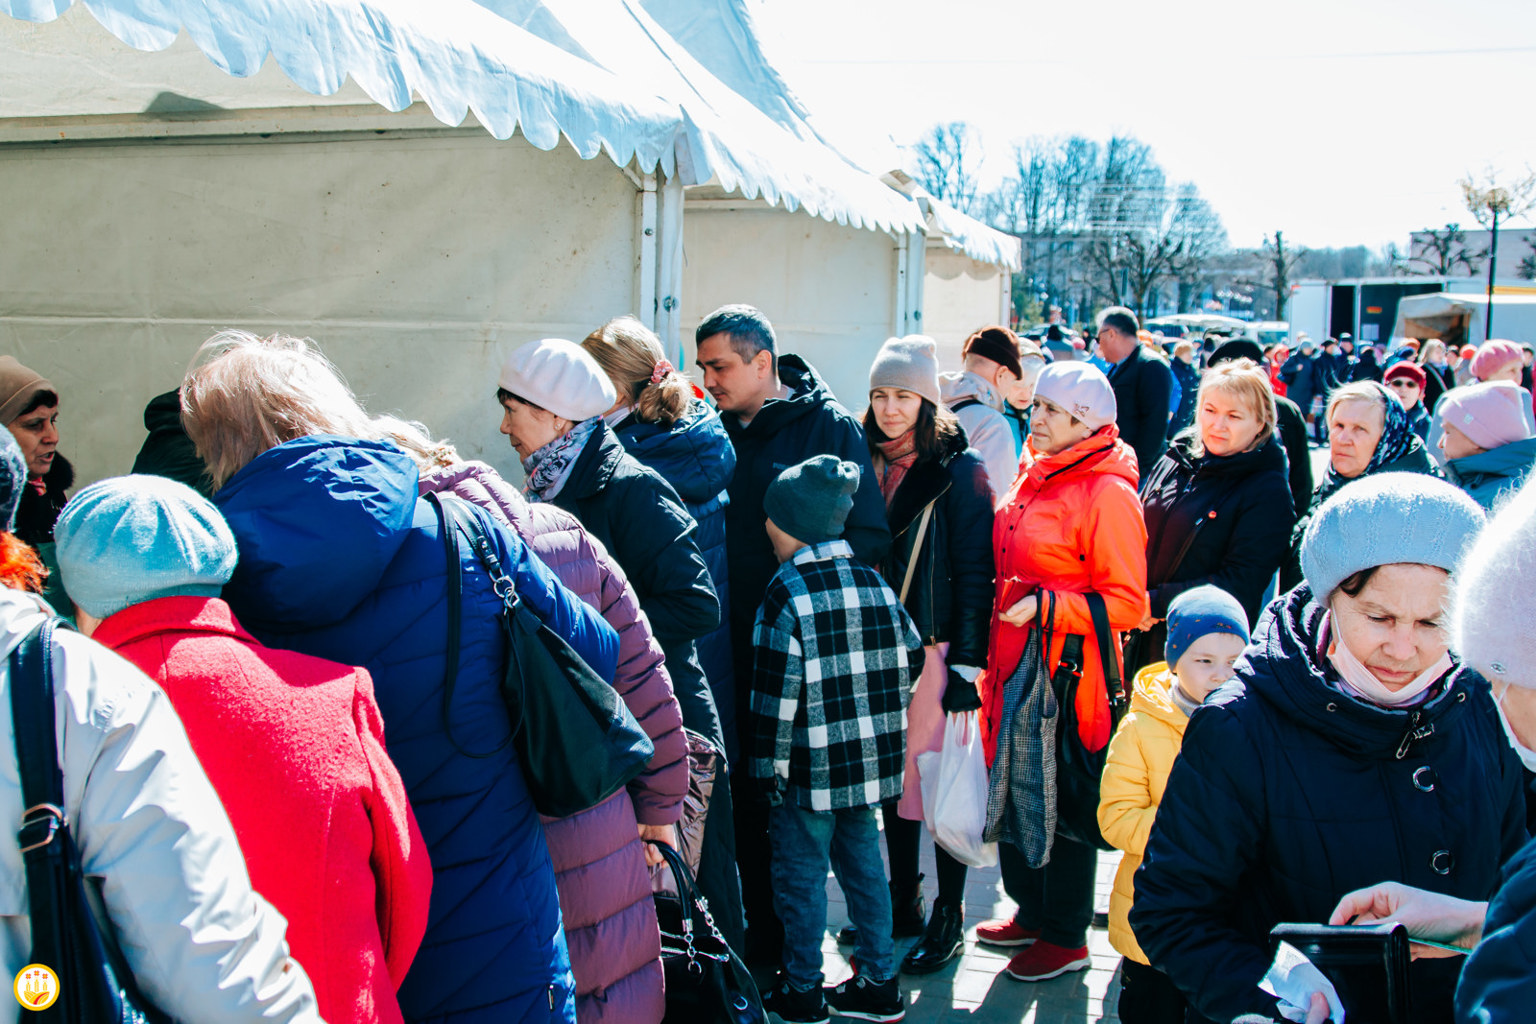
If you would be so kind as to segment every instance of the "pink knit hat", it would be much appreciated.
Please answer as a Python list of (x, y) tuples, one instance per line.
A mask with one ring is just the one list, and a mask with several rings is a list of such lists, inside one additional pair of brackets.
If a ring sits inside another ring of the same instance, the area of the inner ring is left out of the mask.
[(1536, 436), (1536, 425), (1533, 421), (1531, 394), (1519, 385), (1509, 381), (1493, 381), (1455, 388), (1445, 393), (1436, 410), (1443, 423), (1457, 428), (1480, 448), (1491, 450), (1513, 442)]
[(1523, 353), (1521, 348), (1511, 341), (1495, 339), (1483, 343), (1477, 350), (1471, 361), (1471, 372), (1478, 381), (1486, 381), (1494, 374), (1511, 362), (1519, 362), (1523, 360)]

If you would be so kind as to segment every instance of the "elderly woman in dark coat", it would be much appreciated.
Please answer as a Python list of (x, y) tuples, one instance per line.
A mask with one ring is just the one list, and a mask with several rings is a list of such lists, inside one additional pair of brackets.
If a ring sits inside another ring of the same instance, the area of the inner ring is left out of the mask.
[[(1521, 767), (1506, 742), (1486, 680), (1451, 657), (1444, 625), (1452, 573), (1483, 524), (1482, 509), (1450, 485), (1423, 475), (1391, 473), (1349, 486), (1321, 507), (1308, 527), (1302, 555), (1307, 580), (1265, 613), (1236, 677), (1193, 713), (1139, 870), (1129, 922), (1154, 966), (1167, 975), (1205, 1019), (1227, 1022), (1246, 1014), (1279, 1020), (1276, 998), (1257, 987), (1272, 962), (1268, 931), (1280, 922), (1324, 922), (1345, 894), (1384, 879), (1463, 899), (1485, 900), (1497, 885), (1500, 867), (1525, 841)], [(1413, 962), (1410, 1024), (1449, 1021), (1458, 964), (1442, 959)]]

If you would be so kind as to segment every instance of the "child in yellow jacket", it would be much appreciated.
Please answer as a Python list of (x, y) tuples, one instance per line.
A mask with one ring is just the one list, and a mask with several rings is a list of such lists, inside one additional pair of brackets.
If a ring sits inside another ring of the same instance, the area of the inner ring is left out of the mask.
[(1135, 678), (1130, 708), (1110, 742), (1102, 781), (1098, 820), (1106, 841), (1125, 852), (1115, 879), (1109, 914), (1109, 937), (1114, 948), (1124, 956), (1118, 1014), (1123, 1024), (1184, 1024), (1186, 1003), (1183, 995), (1162, 973), (1150, 966), (1129, 926), (1127, 917), (1134, 898), (1133, 877), (1141, 862), (1158, 808), (1190, 715), (1211, 692), (1233, 677), (1233, 667), (1249, 640), (1248, 622), (1242, 606), (1228, 593), (1208, 584), (1184, 592), (1169, 605), (1164, 661), (1145, 667)]

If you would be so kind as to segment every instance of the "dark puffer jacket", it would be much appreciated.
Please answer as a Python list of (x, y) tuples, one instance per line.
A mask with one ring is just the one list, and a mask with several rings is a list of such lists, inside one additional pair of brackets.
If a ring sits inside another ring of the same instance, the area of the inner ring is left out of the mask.
[[(1263, 610), (1263, 594), (1286, 553), (1294, 518), (1287, 475), (1288, 460), (1275, 435), (1253, 450), (1225, 456), (1195, 455), (1196, 434), (1192, 429), (1174, 440), (1142, 486), (1141, 495), (1148, 534), (1147, 577), (1152, 616), (1163, 620), (1173, 599), (1185, 591), (1208, 583), (1227, 591), (1243, 605), (1252, 626)], [(1161, 624), (1154, 652), (1151, 661), (1161, 660)]]
[(924, 644), (950, 643), (946, 664), (985, 667), (991, 619), (995, 569), (992, 542), (993, 518), (992, 493), (984, 464), (976, 453), (968, 449), (964, 432), (957, 432), (939, 458), (914, 463), (900, 482), (887, 513), (894, 536), (890, 555), (882, 567), (882, 574), (894, 592), (899, 593), (908, 570), (923, 509), (932, 501), (934, 505), (905, 604)]
[(670, 429), (629, 418), (614, 431), (628, 453), (663, 477), (674, 489), (697, 524), (696, 542), (704, 559), (720, 606), (720, 626), (697, 640), (698, 661), (714, 695), (726, 742), (732, 746), (735, 710), (734, 678), (729, 627), (729, 592), (726, 538), (727, 489), (735, 472), (736, 455), (718, 415), (705, 402), (695, 399)]
[(61, 453), (57, 453), (42, 480), (44, 489), (41, 494), (28, 485), (22, 488), (13, 531), (14, 535), (34, 548), (53, 543), (55, 523), (68, 500), (67, 490), (73, 486), (75, 477), (72, 465)]
[(736, 664), (739, 706), (745, 709), (752, 662), (752, 627), (768, 586), (779, 566), (766, 533), (763, 501), (767, 488), (783, 470), (818, 454), (831, 454), (858, 464), (863, 475), (843, 534), (859, 560), (870, 566), (881, 564), (891, 545), (883, 499), (875, 478), (863, 431), (856, 419), (836, 401), (815, 371), (799, 355), (783, 354), (778, 359), (779, 379), (791, 392), (788, 398), (769, 400), (745, 427), (731, 412), (720, 416), (737, 455), (737, 469), (729, 489), (730, 501), (726, 514), (731, 598), (731, 637)]
[(186, 484), (205, 496), (212, 497), (213, 487), (204, 465), (182, 424), (179, 389), (155, 396), (146, 406), (143, 417), (148, 434), (132, 466), (131, 473), (158, 475)]
[[(1486, 901), (1497, 887), (1501, 865), (1526, 841), (1520, 764), (1505, 738), (1485, 681), (1467, 668), (1454, 669), (1427, 703), (1415, 709), (1385, 710), (1347, 697), (1329, 682), (1337, 677), (1319, 651), (1324, 611), (1303, 584), (1266, 612), (1233, 682), (1215, 693), (1191, 718), (1137, 874), (1130, 924), (1153, 965), (1166, 973), (1206, 1018), (1225, 1022), (1248, 1012), (1278, 1018), (1274, 999), (1256, 987), (1272, 961), (1267, 932), (1281, 922), (1325, 922), (1346, 893), (1389, 880), (1469, 900)], [(1412, 964), (1413, 1024), (1448, 1021), (1459, 962), (1435, 958)]]
[(1456, 1021), (1460, 1024), (1497, 1024), (1529, 1020), (1536, 1011), (1536, 840), (1531, 841), (1505, 868), (1503, 882), (1488, 909), (1481, 942), (1467, 960), (1456, 992)]
[[(627, 453), (613, 432), (602, 423), (589, 439), (551, 503), (574, 514), (588, 532), (598, 539), (624, 570), (666, 656), (666, 666), (688, 727), (713, 736), (719, 724), (696, 654), (696, 640), (713, 632), (720, 623), (720, 604), (696, 539), (697, 526), (668, 482)], [(711, 723), (699, 723), (697, 711), (702, 700)]]
[[(443, 687), (448, 638), (446, 555), (433, 508), (419, 497), (416, 463), (387, 443), (319, 436), (296, 439), (263, 453), (237, 473), (214, 497), (239, 543), (240, 564), (224, 595), (244, 625), (265, 644), (367, 668), (384, 721), (387, 752), (399, 770), (435, 869), (426, 937), (398, 994), (403, 1017), (410, 1022), (574, 1021), (573, 983), (549, 852), (510, 737), (511, 726), (501, 691), (506, 655), (500, 601), (473, 550), (461, 548), (463, 608), (459, 666), (448, 732)], [(615, 678), (617, 635), (595, 612), (561, 586), (517, 536), (474, 509), (526, 604), (607, 679)]]

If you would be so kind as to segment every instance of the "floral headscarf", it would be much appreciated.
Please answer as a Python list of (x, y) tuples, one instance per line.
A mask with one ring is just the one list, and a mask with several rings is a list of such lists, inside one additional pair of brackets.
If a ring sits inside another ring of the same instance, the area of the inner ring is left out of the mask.
[(592, 433), (604, 422), (601, 416), (596, 416), (575, 425), (565, 434), (551, 441), (528, 456), (522, 463), (527, 476), (526, 491), (531, 501), (550, 501), (559, 493)]
[(1330, 462), (1323, 479), (1314, 496), (1313, 507), (1318, 506), (1345, 484), (1353, 480), (1365, 478), (1399, 461), (1417, 448), (1423, 448), (1423, 443), (1414, 432), (1407, 412), (1386, 387), (1376, 382), (1366, 382), (1370, 388), (1378, 392), (1385, 411), (1383, 431), (1372, 456), (1364, 471), (1352, 479), (1339, 476)]

